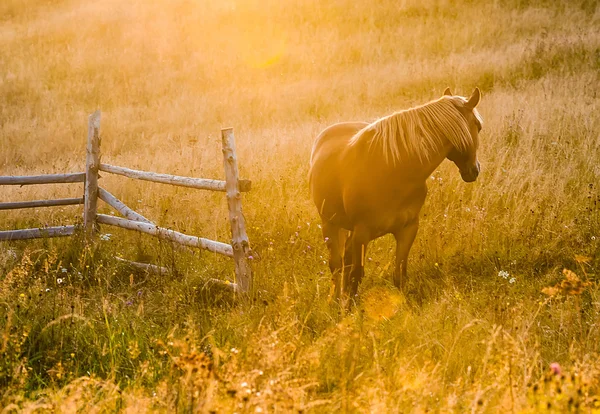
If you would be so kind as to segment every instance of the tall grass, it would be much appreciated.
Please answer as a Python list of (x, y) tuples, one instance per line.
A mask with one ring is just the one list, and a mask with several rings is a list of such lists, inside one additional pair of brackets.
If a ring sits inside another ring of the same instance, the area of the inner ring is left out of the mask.
[[(0, 405), (8, 412), (44, 410), (251, 412), (393, 412), (588, 411), (600, 409), (598, 250), (600, 246), (599, 137), (600, 10), (592, 1), (488, 1), (456, 3), (449, 1), (253, 1), (172, 0), (116, 2), (4, 0), (0, 5), (0, 175), (83, 170), (87, 114), (102, 109), (102, 161), (147, 170), (203, 177), (223, 177), (218, 129), (235, 126), (241, 174), (253, 181), (253, 190), (244, 196), (243, 206), (254, 254), (255, 291), (252, 303), (236, 303), (206, 282), (211, 278), (232, 279), (232, 263), (211, 254), (178, 249), (145, 236), (103, 227), (104, 238), (91, 250), (77, 238), (0, 244)], [(331, 284), (317, 213), (308, 197), (306, 177), (312, 140), (325, 125), (344, 120), (369, 120), (440, 96), (446, 86), (465, 96), (477, 85), (485, 92), (479, 109), (485, 119), (480, 152), (483, 170), (476, 184), (464, 184), (452, 163), (443, 163), (428, 182), (430, 190), (411, 257), (409, 291), (405, 297), (389, 281), (393, 262), (392, 240), (383, 237), (370, 246), (360, 302), (354, 311), (345, 314), (329, 299)], [(224, 197), (103, 175), (101, 184), (147, 217), (180, 231), (226, 241), (230, 238)], [(78, 207), (0, 213), (1, 229), (81, 221)], [(80, 185), (1, 188), (0, 201), (82, 195)], [(113, 260), (115, 255), (168, 266), (169, 274), (161, 276), (137, 272)]]

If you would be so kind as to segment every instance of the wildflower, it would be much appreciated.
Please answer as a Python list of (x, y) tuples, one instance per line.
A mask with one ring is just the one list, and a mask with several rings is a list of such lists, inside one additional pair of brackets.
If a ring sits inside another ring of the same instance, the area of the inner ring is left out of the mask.
[(248, 258), (249, 260), (253, 260), (255, 258), (251, 255), (249, 255)]
[(57, 278), (56, 280), (57, 284), (61, 284), (63, 283), (63, 279), (61, 278)]
[(561, 367), (558, 363), (554, 362), (550, 364), (550, 368), (551, 372), (555, 375), (560, 375), (561, 373)]
[(564, 279), (559, 283), (552, 287), (547, 287), (542, 289), (542, 292), (547, 295), (553, 297), (559, 294), (566, 295), (579, 295), (592, 283), (582, 281), (575, 273), (567, 269), (563, 269)]
[(109, 241), (112, 235), (107, 233), (108, 234), (104, 234), (100, 235), (100, 239), (104, 241)]
[(498, 274), (498, 276), (504, 278), (504, 279), (508, 279), (510, 275), (509, 272), (502, 270), (500, 270)]
[(127, 306), (129, 306), (133, 305), (133, 301), (131, 300), (129, 300), (125, 302), (126, 307)]
[(63, 267), (62, 269), (61, 267), (61, 272), (63, 273), (67, 273), (67, 269)]
[(516, 278), (515, 277), (511, 277), (513, 278), (510, 278), (509, 282), (510, 284), (514, 284), (516, 282)]
[(329, 239), (329, 237), (325, 237), (324, 241), (327, 242)]

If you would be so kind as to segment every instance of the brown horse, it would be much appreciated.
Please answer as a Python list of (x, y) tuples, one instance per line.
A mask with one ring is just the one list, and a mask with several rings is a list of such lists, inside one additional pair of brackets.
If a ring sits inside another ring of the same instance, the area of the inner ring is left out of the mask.
[(477, 159), (478, 137), (483, 121), (475, 108), (480, 100), (480, 90), (476, 88), (470, 97), (453, 96), (447, 87), (443, 97), (420, 106), (394, 113), (370, 124), (361, 122), (338, 123), (322, 131), (315, 141), (311, 154), (310, 185), (312, 196), (321, 217), (323, 234), (330, 253), (329, 265), (333, 276), (336, 299), (349, 294), (352, 299), (357, 293), (359, 284), (364, 274), (364, 260), (368, 242), (389, 233), (393, 234), (396, 240), (396, 265), (393, 281), (399, 289), (404, 290), (407, 279), (407, 258), (417, 232), (420, 212), (427, 193), (426, 180), (446, 157), (456, 164), (464, 182), (475, 182), (481, 167)]

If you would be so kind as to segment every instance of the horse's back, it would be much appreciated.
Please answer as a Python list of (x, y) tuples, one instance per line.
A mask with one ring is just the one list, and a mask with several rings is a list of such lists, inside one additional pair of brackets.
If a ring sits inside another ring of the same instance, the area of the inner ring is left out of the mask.
[(337, 215), (341, 220), (343, 215), (343, 206), (341, 182), (342, 158), (351, 138), (362, 129), (370, 124), (362, 122), (346, 122), (332, 125), (321, 132), (316, 139), (311, 153), (310, 182), (311, 195), (322, 217), (332, 218)]
[(353, 136), (369, 124), (362, 122), (344, 122), (332, 125), (323, 130), (317, 137), (313, 145), (310, 162), (312, 168), (318, 156), (319, 159), (328, 159), (332, 156), (339, 155), (341, 151), (348, 143)]

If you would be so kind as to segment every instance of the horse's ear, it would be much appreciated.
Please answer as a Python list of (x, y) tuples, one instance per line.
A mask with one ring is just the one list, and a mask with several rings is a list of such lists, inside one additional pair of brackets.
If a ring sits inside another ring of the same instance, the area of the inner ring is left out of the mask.
[(447, 87), (444, 92), (444, 96), (452, 96), (452, 94), (449, 87)]
[(465, 105), (466, 108), (473, 109), (477, 106), (480, 100), (481, 96), (480, 90), (477, 86), (474, 91), (468, 100)]

